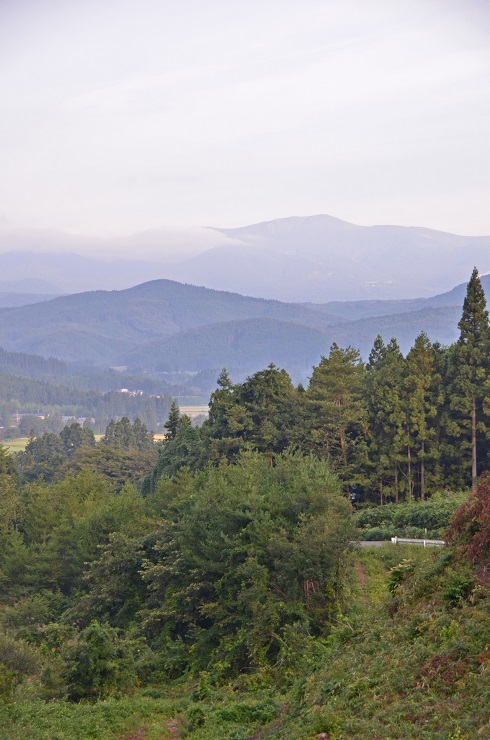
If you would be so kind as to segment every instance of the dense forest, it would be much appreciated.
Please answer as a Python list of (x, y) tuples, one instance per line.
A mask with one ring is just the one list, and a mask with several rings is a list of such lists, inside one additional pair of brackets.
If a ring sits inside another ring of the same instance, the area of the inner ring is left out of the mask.
[[(91, 430), (74, 423), (59, 431), (30, 436), (25, 452), (12, 456), (0, 447), (0, 722), (5, 738), (239, 738), (485, 737), (489, 730), (490, 550), (490, 479), (487, 475), (488, 314), (476, 269), (469, 282), (457, 343), (448, 348), (433, 346), (423, 333), (405, 358), (394, 341), (377, 340), (366, 365), (355, 349), (334, 346), (313, 371), (308, 388), (295, 387), (286, 372), (272, 365), (235, 385), (224, 370), (210, 401), (209, 419), (197, 429), (173, 402), (165, 422), (166, 441), (156, 445), (149, 427), (139, 419), (112, 420), (98, 443)], [(425, 532), (445, 537), (448, 547), (438, 550), (388, 545), (376, 551), (353, 546), (367, 531), (384, 539), (395, 534)]]
[(223, 458), (233, 460), (243, 449), (252, 448), (274, 456), (290, 448), (326, 460), (343, 482), (345, 491), (356, 501), (397, 502), (426, 498), (428, 492), (469, 487), (479, 474), (488, 469), (490, 445), (490, 406), (488, 402), (490, 387), (490, 333), (484, 293), (475, 268), (470, 281), (459, 326), (460, 339), (449, 347), (432, 344), (425, 333), (420, 334), (405, 358), (393, 338), (386, 345), (381, 337), (376, 338), (367, 363), (362, 362), (359, 352), (351, 347), (344, 349), (335, 345), (313, 370), (308, 387), (295, 387), (287, 373), (271, 365), (249, 377), (243, 383), (233, 384), (225, 369), (220, 375), (217, 389), (210, 398), (209, 420), (199, 429), (190, 429), (185, 423), (180, 427), (177, 420), (149, 485), (151, 489), (161, 475), (175, 474), (182, 465), (195, 469)]

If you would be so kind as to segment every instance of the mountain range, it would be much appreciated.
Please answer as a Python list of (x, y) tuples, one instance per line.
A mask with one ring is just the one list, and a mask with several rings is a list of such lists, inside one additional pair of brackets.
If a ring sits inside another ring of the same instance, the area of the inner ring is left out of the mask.
[[(393, 225), (360, 226), (326, 215), (291, 217), (233, 229), (208, 228), (182, 237), (161, 232), (151, 232), (106, 241), (48, 232), (28, 232), (25, 236), (0, 234), (0, 291), (57, 294), (74, 293), (97, 289), (123, 289), (154, 279), (168, 279), (246, 295), (290, 302), (328, 303), (335, 301), (395, 300), (428, 297), (447, 291), (470, 273), (475, 264), (481, 273), (490, 272), (490, 236), (461, 236), (419, 227), (405, 227)], [(71, 251), (85, 248), (98, 256), (83, 256)]]
[(481, 273), (490, 271), (490, 236), (465, 237), (423, 228), (394, 226), (359, 226), (325, 215), (303, 218), (292, 217), (236, 229), (216, 229), (217, 233), (231, 241), (197, 255), (169, 269), (166, 275), (175, 279), (238, 292), (244, 294), (290, 301), (309, 301), (314, 302), (427, 297), (446, 290), (461, 280), (461, 275), (469, 275), (474, 265), (478, 265)]
[[(100, 367), (127, 367), (131, 372), (152, 374), (217, 370), (225, 366), (243, 376), (272, 362), (287, 369), (296, 380), (305, 380), (334, 341), (341, 346), (353, 345), (367, 358), (375, 337), (380, 333), (386, 341), (395, 336), (404, 352), (408, 351), (417, 335), (425, 330), (432, 341), (449, 344), (457, 338), (465, 283), (448, 292), (424, 299), (313, 304), (299, 304), (256, 298), (165, 280), (155, 280), (121, 291), (94, 291), (59, 297), (32, 305), (0, 309), (0, 344), (5, 350), (35, 354)], [(483, 276), (482, 283), (490, 296), (490, 276)]]

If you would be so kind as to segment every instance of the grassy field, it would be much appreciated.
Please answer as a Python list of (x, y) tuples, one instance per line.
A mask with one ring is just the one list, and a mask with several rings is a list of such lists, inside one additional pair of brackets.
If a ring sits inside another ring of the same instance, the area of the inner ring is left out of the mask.
[(29, 439), (28, 437), (20, 437), (11, 439), (3, 441), (3, 445), (12, 453), (16, 452), (23, 451)]
[(209, 411), (209, 407), (206, 403), (205, 405), (188, 405), (180, 407), (180, 412), (189, 416), (191, 419), (201, 415), (207, 415)]

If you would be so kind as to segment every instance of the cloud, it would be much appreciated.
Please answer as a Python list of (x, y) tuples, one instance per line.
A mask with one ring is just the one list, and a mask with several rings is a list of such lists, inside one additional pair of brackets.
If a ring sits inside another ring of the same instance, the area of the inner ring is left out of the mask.
[(232, 243), (232, 239), (210, 228), (190, 228), (182, 226), (176, 226), (144, 231), (128, 235), (115, 235), (103, 238), (94, 235), (73, 233), (52, 229), (9, 229), (0, 227), (0, 253), (15, 251), (42, 253), (76, 253), (96, 256), (101, 259), (120, 259), (153, 260), (170, 263), (187, 258), (216, 246)]

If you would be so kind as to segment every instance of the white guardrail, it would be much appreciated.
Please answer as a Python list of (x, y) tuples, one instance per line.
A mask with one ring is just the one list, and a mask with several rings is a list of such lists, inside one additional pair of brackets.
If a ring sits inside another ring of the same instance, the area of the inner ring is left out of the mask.
[(446, 542), (441, 540), (421, 539), (412, 539), (408, 538), (392, 537), (390, 541), (394, 544), (412, 544), (423, 545), (423, 547), (430, 546), (445, 546)]

